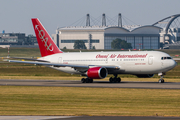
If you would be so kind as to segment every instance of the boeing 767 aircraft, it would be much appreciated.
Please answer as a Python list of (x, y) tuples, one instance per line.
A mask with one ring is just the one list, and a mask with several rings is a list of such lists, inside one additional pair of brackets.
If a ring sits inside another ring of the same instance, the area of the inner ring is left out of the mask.
[(41, 57), (36, 60), (32, 61), (27, 61), (9, 60), (9, 62), (26, 63), (31, 64), (42, 65), (50, 67), (57, 70), (73, 74), (82, 74), (80, 75), (85, 76), (87, 77), (81, 79), (82, 83), (92, 83), (94, 78), (95, 79), (101, 79), (105, 78), (108, 74), (114, 74), (114, 78), (110, 77), (109, 80), (112, 83), (118, 83), (122, 80), (116, 75), (121, 74), (130, 74), (135, 75), (138, 77), (144, 78), (153, 77), (154, 74), (157, 74), (162, 77), (159, 79), (159, 83), (164, 83), (164, 81), (163, 77), (167, 71), (168, 71), (172, 69), (176, 66), (176, 62), (171, 58), (171, 56), (163, 52), (155, 51), (122, 51), (100, 52), (80, 52), (66, 53), (60, 50), (56, 45), (45, 29), (41, 23), (37, 18), (33, 18), (32, 21), (34, 29), (37, 39), (39, 46), (40, 51), (41, 53)]

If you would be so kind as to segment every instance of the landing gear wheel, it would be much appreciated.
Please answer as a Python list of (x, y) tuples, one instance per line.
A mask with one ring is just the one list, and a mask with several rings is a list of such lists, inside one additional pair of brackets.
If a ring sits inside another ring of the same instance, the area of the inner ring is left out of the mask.
[(86, 81), (85, 78), (82, 78), (81, 81), (83, 83), (87, 82)]
[(121, 82), (121, 78), (119, 76), (117, 79), (117, 83), (120, 83)]
[(81, 81), (83, 83), (93, 83), (93, 79), (87, 78), (82, 78)]
[(117, 80), (114, 78), (113, 77), (112, 83), (116, 83)]
[(90, 82), (88, 78), (85, 79), (87, 84), (88, 83)]
[(110, 84), (111, 83), (113, 83), (113, 78), (111, 76), (109, 79)]
[(120, 83), (121, 82), (121, 78), (117, 77), (119, 78), (116, 77), (112, 78), (111, 76), (109, 79), (110, 84), (111, 83)]
[(93, 79), (88, 78), (86, 78), (90, 80), (87, 80), (90, 82), (88, 83), (93, 83)]
[(162, 79), (162, 83), (164, 83), (164, 79)]
[(164, 83), (164, 79), (159, 79), (158, 83), (159, 82), (160, 83)]

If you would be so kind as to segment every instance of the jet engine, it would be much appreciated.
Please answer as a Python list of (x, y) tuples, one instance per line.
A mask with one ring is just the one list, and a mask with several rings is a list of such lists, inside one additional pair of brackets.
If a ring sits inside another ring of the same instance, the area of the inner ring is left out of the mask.
[(93, 79), (102, 79), (106, 77), (108, 73), (106, 68), (100, 67), (92, 67), (94, 68), (89, 68), (87, 72), (87, 74), (88, 78)]
[(154, 76), (154, 74), (140, 74), (136, 75), (138, 78), (150, 78)]

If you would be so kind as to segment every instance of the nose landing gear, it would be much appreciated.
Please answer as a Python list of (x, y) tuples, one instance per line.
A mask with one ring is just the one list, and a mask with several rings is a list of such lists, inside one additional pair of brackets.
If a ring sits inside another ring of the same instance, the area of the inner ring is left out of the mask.
[(160, 75), (161, 77), (158, 82), (160, 83), (164, 83), (164, 78), (163, 80), (164, 76), (162, 76), (166, 74), (164, 73), (158, 73), (159, 77)]
[(163, 80), (164, 76), (161, 76), (161, 77), (158, 82), (160, 83), (164, 83), (164, 78)]

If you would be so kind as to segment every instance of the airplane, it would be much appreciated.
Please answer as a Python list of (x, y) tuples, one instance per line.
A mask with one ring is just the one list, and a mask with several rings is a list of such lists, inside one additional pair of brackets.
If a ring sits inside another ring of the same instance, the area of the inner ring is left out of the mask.
[(64, 52), (59, 49), (41, 23), (38, 18), (31, 18), (32, 22), (37, 39), (41, 55), (41, 57), (32, 61), (9, 60), (9, 62), (24, 63), (29, 64), (42, 65), (61, 71), (72, 74), (79, 74), (87, 77), (81, 79), (81, 83), (92, 83), (94, 79), (101, 79), (106, 78), (108, 74), (112, 74), (115, 76), (109, 78), (109, 83), (117, 83), (121, 82), (121, 78), (116, 76), (119, 74), (130, 74), (135, 75), (140, 78), (149, 78), (154, 76), (154, 74), (158, 74), (160, 76), (159, 83), (165, 83), (163, 78), (167, 71), (171, 70), (176, 66), (176, 62), (171, 58), (171, 56), (166, 53), (158, 51), (121, 51), (99, 52)]

